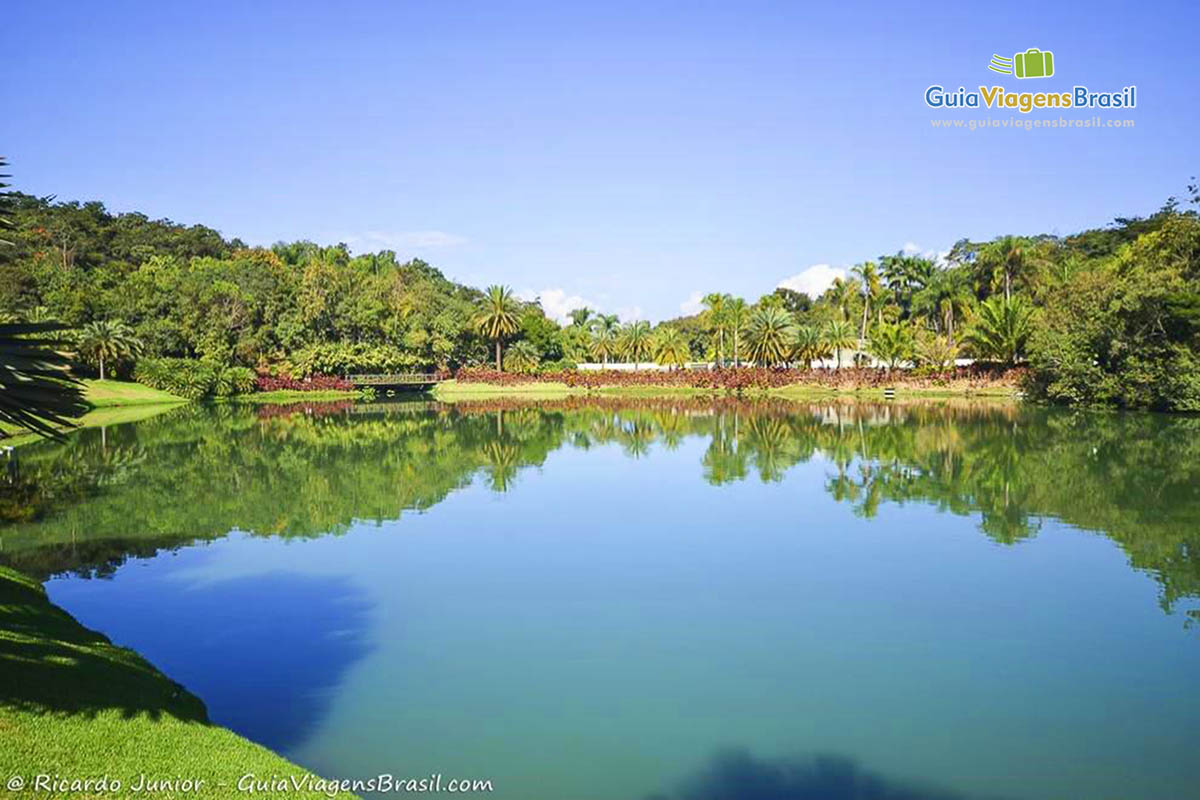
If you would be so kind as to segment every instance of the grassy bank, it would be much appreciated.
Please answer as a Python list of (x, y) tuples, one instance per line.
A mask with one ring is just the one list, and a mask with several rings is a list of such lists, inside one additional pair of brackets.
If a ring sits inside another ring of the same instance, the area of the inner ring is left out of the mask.
[(111, 380), (84, 380), (85, 400), (95, 408), (106, 408), (120, 406), (188, 402), (185, 398), (137, 383)]
[[(79, 419), (76, 426), (65, 430), (100, 427), (142, 420), (189, 401), (175, 395), (135, 383), (109, 380), (101, 381), (83, 381), (85, 389), (85, 399), (93, 409)], [(7, 434), (0, 442), (6, 446), (18, 446), (40, 440), (41, 437), (14, 426), (0, 423), (0, 433)]]
[[(301, 775), (306, 771), (266, 749), (208, 721), (203, 703), (131, 650), (115, 646), (107, 638), (80, 625), (73, 617), (51, 603), (39, 583), (15, 571), (0, 567), (0, 753), (0, 778), (7, 782), (18, 776), (28, 784), (23, 792), (9, 792), (15, 797), (92, 797), (127, 794), (139, 777), (202, 780), (198, 791), (145, 792), (158, 797), (227, 797), (236, 795), (237, 780), (250, 772), (262, 777)], [(78, 778), (107, 776), (122, 781), (122, 791), (35, 791), (32, 782), (36, 773)], [(317, 792), (287, 792), (286, 797), (323, 797)], [(280, 797), (267, 791), (258, 797)]]

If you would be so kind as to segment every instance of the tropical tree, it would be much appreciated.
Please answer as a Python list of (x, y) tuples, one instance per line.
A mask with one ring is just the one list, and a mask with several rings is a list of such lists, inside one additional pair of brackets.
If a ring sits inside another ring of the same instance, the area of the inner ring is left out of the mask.
[(651, 353), (651, 328), (649, 322), (644, 320), (638, 320), (629, 323), (621, 330), (619, 341), (619, 348), (622, 354), (633, 362), (636, 370), (638, 364), (649, 357)]
[(591, 350), (593, 357), (601, 359), (602, 363), (607, 365), (610, 358), (614, 357), (619, 351), (618, 334), (620, 330), (619, 322), (616, 315), (599, 315), (593, 322)]
[(586, 328), (592, 319), (593, 310), (586, 307), (571, 310), (569, 313), (573, 326), (579, 328)]
[(859, 335), (860, 343), (866, 340), (871, 310), (878, 304), (883, 293), (883, 286), (881, 277), (875, 263), (868, 261), (855, 266), (851, 271), (861, 279), (863, 303), (862, 318)]
[(968, 284), (969, 278), (966, 269), (959, 267), (940, 270), (935, 270), (925, 286), (913, 295), (911, 308), (914, 315), (926, 317), (932, 322), (936, 330), (946, 335), (952, 344), (955, 340), (955, 332), (956, 322), (970, 309), (973, 298)]
[(791, 316), (780, 307), (769, 306), (755, 309), (751, 315), (746, 331), (747, 351), (750, 358), (757, 363), (766, 366), (774, 366), (787, 362), (792, 351), (795, 335), (795, 330)]
[(530, 341), (522, 339), (510, 346), (504, 357), (504, 364), (511, 371), (519, 373), (532, 373), (537, 367), (540, 361), (540, 357), (537, 347)]
[(811, 369), (813, 360), (826, 357), (829, 353), (829, 347), (818, 328), (808, 325), (795, 327), (792, 346), (793, 357), (804, 362), (807, 367)]
[(880, 271), (887, 288), (892, 292), (894, 302), (905, 311), (910, 310), (913, 294), (927, 286), (937, 268), (932, 260), (900, 251), (894, 255), (882, 257), (880, 261)]
[(740, 365), (739, 337), (748, 320), (750, 308), (744, 299), (739, 297), (727, 297), (725, 303), (725, 313), (732, 338), (734, 361), (735, 368)]
[(964, 338), (977, 357), (1007, 364), (1014, 364), (1023, 357), (1027, 341), (1031, 333), (1034, 310), (1032, 304), (1022, 296), (1018, 295), (1008, 299), (995, 296), (981, 304)]
[(673, 326), (662, 326), (655, 334), (652, 340), (652, 349), (656, 363), (666, 366), (675, 367), (682, 367), (690, 360), (691, 354), (689, 343), (687, 338), (683, 331)]
[(475, 325), (482, 335), (495, 342), (496, 369), (502, 372), (502, 343), (505, 338), (512, 337), (520, 327), (516, 300), (510, 287), (498, 285), (492, 285), (487, 288), (485, 297), (480, 303), (475, 320)]
[[(55, 427), (69, 426), (90, 407), (84, 400), (82, 385), (69, 374), (69, 359), (63, 351), (68, 345), (62, 334), (64, 327), (58, 322), (0, 324), (0, 421), (51, 438), (62, 437)], [(0, 438), (8, 435), (0, 430)]]
[(958, 348), (950, 337), (937, 335), (923, 330), (916, 338), (914, 349), (914, 356), (917, 363), (937, 372), (944, 372), (953, 367), (958, 356)]
[(823, 333), (826, 346), (833, 351), (836, 357), (838, 370), (842, 368), (841, 353), (843, 349), (854, 347), (857, 341), (854, 328), (847, 320), (833, 320), (826, 325)]
[(104, 380), (106, 376), (106, 362), (118, 362), (125, 359), (133, 359), (142, 353), (143, 345), (130, 328), (121, 321), (99, 320), (87, 324), (81, 328), (76, 336), (76, 347), (80, 354), (89, 361), (98, 362), (100, 379)]
[(703, 303), (706, 309), (703, 313), (703, 319), (715, 336), (717, 341), (717, 365), (724, 366), (724, 336), (728, 327), (727, 303), (732, 298), (727, 294), (715, 293), (710, 293), (703, 298)]
[(1025, 240), (1012, 236), (1004, 236), (980, 248), (974, 261), (977, 278), (981, 285), (985, 283), (993, 292), (1002, 287), (1005, 300), (1011, 299), (1014, 283), (1024, 278), (1030, 266)]
[(907, 325), (899, 323), (882, 323), (875, 326), (871, 331), (868, 348), (872, 356), (885, 363), (889, 371), (911, 356), (913, 344), (912, 334), (910, 329)]
[(849, 319), (849, 308), (859, 293), (859, 283), (852, 279), (848, 280), (839, 276), (834, 279), (827, 293), (831, 301), (839, 310), (841, 319), (845, 321)]

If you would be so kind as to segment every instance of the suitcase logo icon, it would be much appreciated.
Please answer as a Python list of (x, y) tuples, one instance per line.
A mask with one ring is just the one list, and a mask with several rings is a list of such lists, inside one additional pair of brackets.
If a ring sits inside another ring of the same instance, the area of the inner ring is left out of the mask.
[(1013, 75), (1019, 79), (1051, 77), (1054, 73), (1054, 60), (1052, 51), (1044, 51), (1037, 48), (1031, 48), (1022, 53), (1017, 53), (1011, 58), (1001, 56), (994, 54), (987, 68), (997, 73)]

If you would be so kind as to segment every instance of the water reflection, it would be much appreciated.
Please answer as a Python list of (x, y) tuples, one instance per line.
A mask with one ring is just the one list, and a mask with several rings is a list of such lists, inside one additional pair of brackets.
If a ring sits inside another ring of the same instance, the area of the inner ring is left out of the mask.
[(928, 786), (893, 779), (865, 771), (852, 759), (840, 756), (821, 755), (816, 757), (768, 760), (756, 758), (746, 750), (738, 749), (718, 753), (695, 775), (688, 778), (676, 793), (651, 795), (645, 800), (973, 800), (969, 796)]
[(172, 570), (143, 573), (134, 580), (99, 586), (87, 581), (50, 583), (52, 600), (72, 608), (83, 625), (99, 627), (115, 642), (135, 650), (204, 701), (210, 719), (274, 749), (288, 750), (299, 744), (324, 716), (331, 697), (349, 668), (369, 652), (367, 629), (369, 604), (359, 587), (345, 578), (278, 572), (190, 584), (177, 581)]
[(128, 556), (241, 530), (264, 536), (303, 537), (343, 533), (354, 520), (392, 520), (411, 509), (428, 509), (479, 476), (497, 493), (519, 484), (522, 469), (540, 466), (553, 450), (614, 445), (631, 458), (641, 458), (657, 447), (672, 449), (691, 436), (709, 441), (697, 469), (714, 486), (743, 480), (780, 481), (795, 465), (817, 459), (828, 463), (825, 491), (867, 519), (886, 504), (923, 503), (954, 514), (978, 515), (980, 533), (1009, 546), (1035, 536), (1047, 516), (1108, 535), (1125, 550), (1133, 566), (1151, 572), (1161, 585), (1161, 606), (1170, 611), (1181, 598), (1200, 596), (1200, 419), (1141, 414), (1090, 414), (961, 402), (938, 405), (743, 403), (731, 400), (625, 400), (574, 398), (535, 406), (508, 401), (462, 404), (304, 404), (285, 408), (190, 407), (133, 425), (76, 434), (63, 444), (42, 443), (22, 448), (21, 474), (0, 493), (0, 514), (6, 522), (0, 550), (5, 561), (42, 576), (66, 570), (104, 572)]

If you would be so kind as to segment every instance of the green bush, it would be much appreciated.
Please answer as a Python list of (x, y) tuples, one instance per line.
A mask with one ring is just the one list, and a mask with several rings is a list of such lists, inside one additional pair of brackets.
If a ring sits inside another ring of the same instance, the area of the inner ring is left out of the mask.
[(255, 389), (256, 376), (253, 370), (245, 367), (222, 366), (199, 360), (179, 358), (142, 359), (137, 363), (134, 374), (135, 381), (145, 385), (191, 399), (198, 399), (209, 396), (224, 397), (251, 392)]

